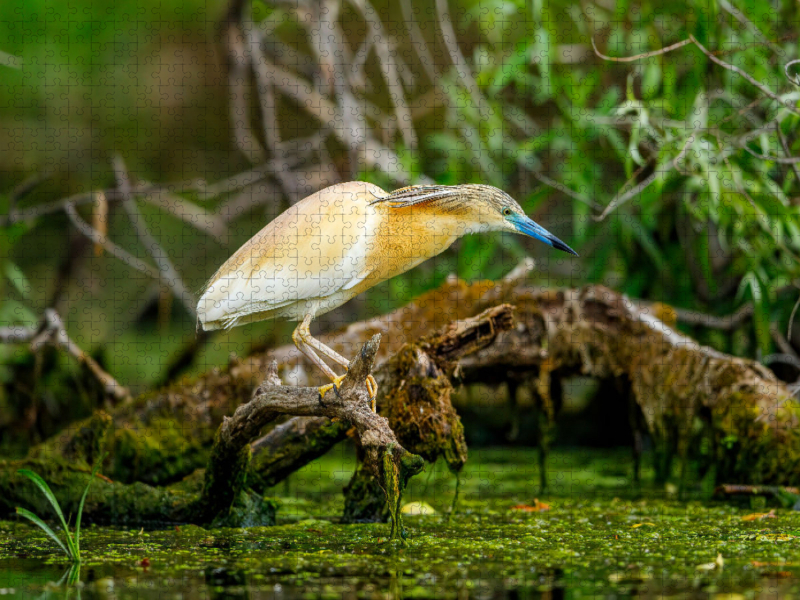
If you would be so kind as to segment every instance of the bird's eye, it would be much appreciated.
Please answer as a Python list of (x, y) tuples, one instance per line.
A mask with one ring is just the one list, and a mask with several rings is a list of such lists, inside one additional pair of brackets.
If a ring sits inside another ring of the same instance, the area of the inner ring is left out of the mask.
[(512, 214), (512, 210), (508, 207), (507, 207), (502, 210), (502, 214), (505, 216), (511, 216)]

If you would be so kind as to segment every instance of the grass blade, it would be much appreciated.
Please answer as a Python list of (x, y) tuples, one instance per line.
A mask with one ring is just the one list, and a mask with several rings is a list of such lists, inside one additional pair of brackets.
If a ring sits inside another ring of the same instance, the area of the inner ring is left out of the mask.
[(74, 544), (60, 506), (56, 498), (48, 485), (41, 476), (31, 470), (25, 469), (21, 469), (16, 472), (28, 478), (37, 486), (53, 507), (62, 524), (67, 540), (67, 544), (70, 549), (69, 554), (71, 558), (75, 556), (74, 548)]
[(61, 547), (68, 557), (72, 559), (73, 557), (68, 549), (47, 524), (41, 519), (33, 513), (23, 508), (17, 507), (16, 509), (16, 513), (28, 519), (39, 527)]
[(82, 514), (85, 500), (88, 494), (89, 489), (102, 463), (105, 458), (106, 454), (103, 454), (97, 461), (92, 471), (88, 482), (80, 501), (76, 518), (75, 533), (75, 538), (74, 536), (77, 560), (80, 561), (80, 531)]

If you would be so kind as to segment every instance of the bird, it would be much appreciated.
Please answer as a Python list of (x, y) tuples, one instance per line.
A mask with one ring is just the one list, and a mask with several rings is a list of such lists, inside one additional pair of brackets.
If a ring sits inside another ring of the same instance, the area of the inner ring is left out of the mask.
[[(338, 375), (319, 355), (347, 369), (350, 361), (310, 335), (311, 319), (336, 308), (369, 288), (409, 270), (449, 248), (459, 238), (467, 234), (492, 231), (514, 232), (532, 237), (554, 248), (578, 256), (574, 250), (527, 216), (515, 200), (499, 188), (482, 184), (408, 186), (389, 192), (369, 182), (353, 181), (327, 187), (297, 202), (269, 223), (236, 251), (207, 281), (197, 305), (198, 326), (207, 331), (225, 329), (267, 319), (283, 319), (300, 322), (291, 336), (297, 348), (332, 381), (319, 388), (320, 402), (332, 388), (337, 394), (345, 375)], [(370, 374), (366, 382), (373, 412), (378, 385)]]

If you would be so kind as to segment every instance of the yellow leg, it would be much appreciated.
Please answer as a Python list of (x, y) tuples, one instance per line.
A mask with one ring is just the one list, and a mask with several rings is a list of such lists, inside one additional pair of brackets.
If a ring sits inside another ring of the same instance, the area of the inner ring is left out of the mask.
[[(308, 314), (295, 330), (292, 337), (297, 348), (305, 355), (329, 377), (333, 383), (319, 388), (321, 397), (331, 389), (337, 390), (344, 376), (337, 376), (333, 371), (317, 354), (315, 350), (347, 369), (349, 365), (349, 361), (341, 355), (310, 335), (309, 326), (313, 315)], [(376, 409), (375, 401), (378, 387), (373, 375), (367, 377), (366, 383), (371, 402), (371, 407), (374, 413)]]
[(302, 353), (329, 378), (334, 383), (319, 387), (320, 398), (322, 399), (327, 392), (332, 388), (337, 390), (344, 376), (338, 376), (316, 353), (312, 347), (305, 341), (302, 329), (304, 324), (306, 327), (312, 316), (308, 315), (301, 325), (296, 328), (292, 335), (293, 340), (297, 348)]
[(339, 387), (346, 376), (347, 375), (342, 375), (334, 378), (332, 383), (322, 386), (318, 388), (320, 395), (321, 399), (324, 399), (325, 394), (332, 389), (338, 394)]

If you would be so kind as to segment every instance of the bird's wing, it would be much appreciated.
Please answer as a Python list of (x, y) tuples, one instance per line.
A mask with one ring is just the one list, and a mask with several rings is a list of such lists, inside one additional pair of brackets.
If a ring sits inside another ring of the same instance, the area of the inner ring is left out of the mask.
[(237, 318), (250, 314), (285, 307), (299, 301), (324, 298), (342, 290), (351, 289), (371, 273), (369, 258), (371, 247), (369, 234), (377, 230), (378, 212), (369, 205), (375, 198), (387, 195), (379, 187), (361, 182), (351, 182), (327, 188), (299, 202), (283, 213), (242, 246), (218, 271), (210, 281), (198, 304), (198, 315), (202, 323), (220, 322), (234, 324)]
[(459, 194), (455, 186), (431, 185), (418, 185), (398, 189), (385, 196), (373, 199), (370, 203), (371, 205), (383, 203), (392, 208), (402, 208), (421, 204), (440, 199), (457, 197)]

